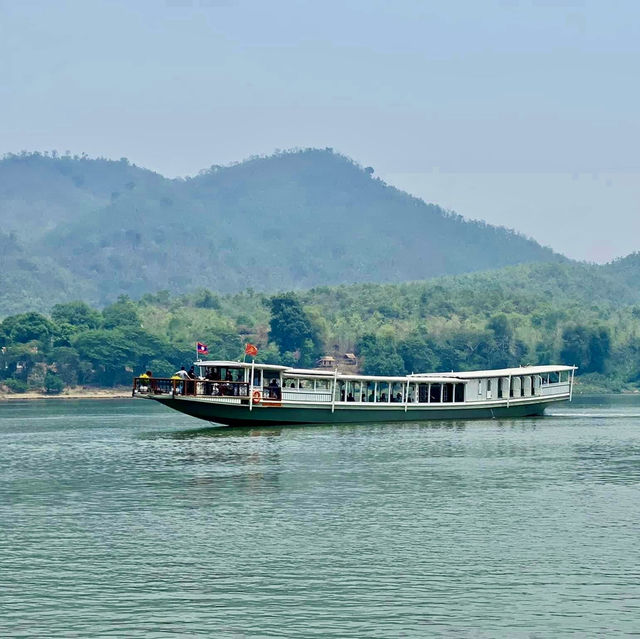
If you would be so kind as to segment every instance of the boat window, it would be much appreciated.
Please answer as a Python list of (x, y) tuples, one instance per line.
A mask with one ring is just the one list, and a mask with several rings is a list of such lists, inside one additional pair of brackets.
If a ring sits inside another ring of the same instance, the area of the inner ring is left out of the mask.
[(386, 403), (388, 400), (388, 383), (382, 382), (377, 382), (377, 392), (376, 401)]
[(465, 394), (465, 384), (459, 383), (455, 384), (454, 397), (454, 401), (457, 402), (464, 402)]
[(390, 383), (386, 382), (377, 382), (377, 390), (376, 401), (383, 403), (388, 403), (390, 395), (391, 387)]
[(480, 379), (478, 381), (478, 394), (480, 397), (483, 393), (483, 381), (484, 380)]
[(558, 383), (559, 379), (559, 375), (558, 372), (554, 371), (550, 373), (549, 374), (549, 384)]
[(429, 398), (429, 384), (418, 384), (418, 401), (421, 403), (427, 403)]
[(450, 383), (446, 383), (442, 385), (442, 401), (446, 403), (453, 402), (454, 394), (453, 390), (454, 384)]
[(440, 403), (442, 400), (442, 384), (437, 383), (430, 385), (429, 398), (430, 403)]
[(396, 382), (391, 385), (391, 392), (390, 396), (391, 402), (398, 403), (404, 403), (404, 390), (405, 384), (402, 382)]
[(559, 373), (559, 380), (561, 383), (565, 383), (569, 381), (569, 371), (562, 371), (560, 372)]

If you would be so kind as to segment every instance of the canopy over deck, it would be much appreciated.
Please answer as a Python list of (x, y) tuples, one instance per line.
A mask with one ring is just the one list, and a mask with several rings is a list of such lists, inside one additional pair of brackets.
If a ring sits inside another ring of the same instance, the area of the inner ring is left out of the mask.
[(220, 368), (236, 368), (251, 369), (252, 367), (256, 369), (264, 369), (278, 371), (282, 371), (290, 369), (286, 366), (269, 364), (248, 362), (244, 362), (224, 360), (198, 360), (194, 362), (194, 366), (198, 366)]

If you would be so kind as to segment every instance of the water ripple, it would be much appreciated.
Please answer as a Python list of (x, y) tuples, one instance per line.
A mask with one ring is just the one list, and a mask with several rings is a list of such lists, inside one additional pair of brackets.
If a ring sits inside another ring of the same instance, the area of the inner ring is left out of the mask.
[(143, 402), (52, 402), (0, 407), (0, 635), (15, 637), (341, 637), (530, 637), (633, 634), (640, 626), (640, 551), (638, 543), (640, 464), (639, 398), (600, 399), (564, 406), (561, 412), (543, 419), (217, 431), (189, 418)]

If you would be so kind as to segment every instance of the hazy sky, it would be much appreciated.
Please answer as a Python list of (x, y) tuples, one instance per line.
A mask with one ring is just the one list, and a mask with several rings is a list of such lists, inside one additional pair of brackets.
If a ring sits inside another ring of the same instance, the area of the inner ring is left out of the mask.
[(512, 227), (572, 257), (600, 262), (640, 249), (640, 1), (521, 0), (430, 1), (404, 0), (126, 0), (0, 0), (0, 152), (54, 149), (117, 158), (123, 157), (169, 176), (193, 174), (202, 168), (293, 147), (330, 147), (376, 169), (376, 174), (396, 186), (469, 217)]

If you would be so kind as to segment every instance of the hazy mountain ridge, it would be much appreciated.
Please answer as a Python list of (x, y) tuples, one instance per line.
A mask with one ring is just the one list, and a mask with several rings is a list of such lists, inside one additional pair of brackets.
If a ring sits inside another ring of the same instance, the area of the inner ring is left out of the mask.
[(105, 304), (124, 292), (134, 297), (162, 289), (180, 293), (202, 287), (226, 293), (249, 288), (268, 291), (357, 282), (397, 282), (489, 269), (526, 262), (566, 261), (562, 256), (513, 231), (467, 220), (389, 186), (349, 159), (329, 150), (311, 149), (252, 159), (226, 167), (213, 167), (190, 179), (170, 179), (123, 161), (64, 156), (12, 155), (0, 161), (0, 222), (5, 233), (13, 233), (14, 249), (23, 255), (5, 262), (0, 295), (0, 314), (47, 308), (54, 302), (83, 297), (94, 304)]

